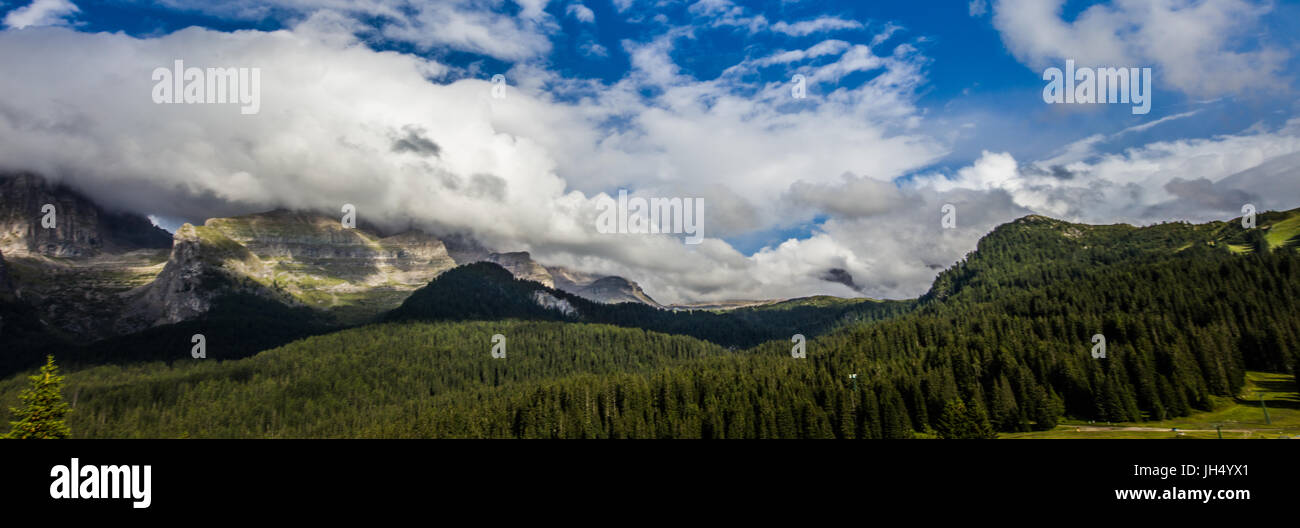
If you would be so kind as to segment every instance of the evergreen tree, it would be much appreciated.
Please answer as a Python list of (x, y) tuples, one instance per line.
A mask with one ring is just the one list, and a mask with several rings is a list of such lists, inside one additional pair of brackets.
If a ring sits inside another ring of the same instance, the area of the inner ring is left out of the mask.
[(58, 439), (70, 437), (71, 432), (64, 420), (69, 411), (69, 406), (62, 400), (61, 389), (63, 378), (59, 373), (52, 354), (37, 375), (30, 376), (31, 386), (20, 395), (20, 400), (24, 403), (22, 408), (11, 408), (14, 419), (10, 422), (12, 429), (5, 437), (13, 439)]

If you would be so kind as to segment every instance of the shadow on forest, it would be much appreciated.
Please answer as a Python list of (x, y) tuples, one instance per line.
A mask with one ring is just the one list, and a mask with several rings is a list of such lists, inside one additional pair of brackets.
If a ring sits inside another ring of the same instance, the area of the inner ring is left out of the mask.
[[(1296, 382), (1291, 380), (1267, 380), (1254, 382), (1258, 389), (1275, 395), (1273, 399), (1266, 400), (1267, 407), (1274, 408), (1295, 409), (1300, 410), (1300, 397), (1297, 393)], [(1259, 400), (1253, 392), (1246, 398), (1234, 398), (1238, 404), (1259, 406)], [(1276, 396), (1278, 394), (1287, 394), (1284, 396)]]

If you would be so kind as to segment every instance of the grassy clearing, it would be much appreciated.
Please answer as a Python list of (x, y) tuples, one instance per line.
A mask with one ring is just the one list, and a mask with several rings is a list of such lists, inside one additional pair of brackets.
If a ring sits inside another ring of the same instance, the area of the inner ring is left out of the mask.
[[(1214, 439), (1219, 437), (1215, 425), (1222, 425), (1224, 439), (1250, 439), (1300, 436), (1300, 396), (1293, 376), (1286, 374), (1259, 372), (1247, 372), (1247, 390), (1236, 398), (1215, 398), (1215, 410), (1162, 421), (1108, 424), (1104, 423), (1068, 422), (1050, 431), (1002, 434), (1000, 438), (1023, 439), (1132, 438), (1136, 439), (1203, 438)], [(1271, 423), (1266, 423), (1259, 399), (1263, 398)], [(1174, 433), (1175, 427), (1183, 434)]]
[(1290, 239), (1300, 233), (1300, 215), (1296, 215), (1272, 225), (1268, 231), (1265, 237), (1271, 248), (1276, 248), (1283, 245)]

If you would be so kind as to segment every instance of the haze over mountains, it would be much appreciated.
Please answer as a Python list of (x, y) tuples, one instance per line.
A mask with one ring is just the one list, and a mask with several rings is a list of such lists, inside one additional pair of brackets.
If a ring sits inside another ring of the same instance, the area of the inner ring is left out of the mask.
[[(230, 218), (211, 218), (202, 225), (182, 225), (173, 236), (137, 214), (107, 212), (73, 188), (50, 184), (38, 175), (24, 173), (0, 176), (0, 246), (13, 292), (38, 312), (42, 319), (59, 331), (77, 339), (94, 340), (201, 317), (210, 310), (215, 299), (228, 294), (251, 295), (293, 307), (309, 307), (345, 324), (363, 322), (396, 307), (413, 291), (456, 265), (480, 261), (496, 262), (518, 276), (598, 302), (635, 302), (659, 306), (635, 284), (620, 277), (600, 276), (537, 263), (526, 252), (494, 253), (458, 237), (451, 248), (432, 235), (413, 229), (387, 235), (365, 225), (345, 229), (338, 218), (316, 213), (279, 210)], [(43, 205), (55, 205), (54, 229), (42, 228)]]

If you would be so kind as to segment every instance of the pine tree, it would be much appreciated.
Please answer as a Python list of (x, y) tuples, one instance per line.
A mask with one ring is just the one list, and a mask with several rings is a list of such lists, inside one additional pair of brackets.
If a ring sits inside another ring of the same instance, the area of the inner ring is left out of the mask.
[(997, 439), (997, 434), (990, 421), (987, 412), (982, 403), (976, 401), (972, 404), (967, 406), (968, 418), (968, 422), (975, 425), (968, 438), (981, 439)]
[(951, 439), (962, 438), (963, 432), (971, 429), (969, 424), (966, 421), (967, 414), (964, 403), (959, 399), (952, 399), (947, 401), (938, 420), (934, 425), (934, 429), (940, 438)]
[(71, 432), (64, 420), (69, 411), (69, 406), (62, 400), (61, 389), (63, 378), (59, 373), (52, 355), (47, 357), (47, 362), (37, 375), (30, 376), (31, 386), (20, 395), (20, 400), (24, 404), (23, 408), (10, 408), (14, 418), (10, 423), (12, 428), (5, 438), (18, 439), (58, 439), (70, 437)]
[(996, 433), (989, 421), (987, 413), (980, 404), (976, 403), (968, 405), (960, 399), (952, 399), (947, 402), (939, 420), (935, 425), (935, 429), (941, 438), (948, 439), (977, 439), (996, 438)]

